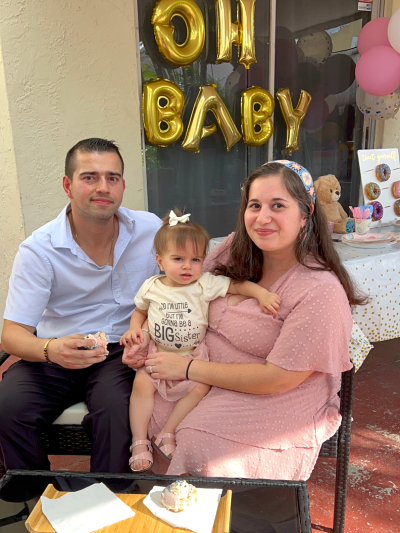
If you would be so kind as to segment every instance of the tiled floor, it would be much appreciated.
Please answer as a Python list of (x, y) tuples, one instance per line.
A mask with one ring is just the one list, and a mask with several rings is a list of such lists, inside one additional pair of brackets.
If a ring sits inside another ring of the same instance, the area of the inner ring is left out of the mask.
[[(376, 344), (364, 364), (356, 375), (354, 394), (353, 424), (346, 520), (346, 533), (398, 533), (400, 529), (400, 360), (400, 339)], [(322, 531), (329, 533), (332, 527), (335, 468), (335, 459), (319, 459), (308, 484), (310, 495), (311, 517), (313, 525), (313, 532)], [(52, 469), (87, 471), (90, 466), (87, 457), (73, 456), (51, 457)], [(10, 514), (20, 507), (0, 502), (0, 517)], [(22, 523), (2, 528), (1, 533), (22, 533), (25, 529)]]

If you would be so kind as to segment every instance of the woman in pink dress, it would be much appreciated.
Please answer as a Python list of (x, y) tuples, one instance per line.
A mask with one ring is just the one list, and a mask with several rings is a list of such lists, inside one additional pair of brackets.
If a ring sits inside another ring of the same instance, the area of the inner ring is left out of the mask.
[[(149, 355), (145, 363), (148, 372), (156, 379), (182, 380), (186, 378), (213, 386), (211, 390), (178, 426), (176, 436), (177, 448), (166, 473), (176, 475), (184, 473), (201, 476), (305, 480), (310, 476), (322, 443), (335, 433), (340, 424), (339, 403), (337, 395), (341, 372), (351, 368), (348, 351), (352, 325), (351, 304), (362, 303), (337, 255), (328, 232), (326, 220), (316, 200), (311, 176), (303, 167), (291, 161), (279, 161), (266, 164), (252, 173), (243, 184), (240, 211), (236, 231), (209, 255), (204, 265), (206, 270), (226, 275), (237, 281), (252, 280), (281, 297), (281, 306), (276, 316), (265, 315), (256, 300), (233, 295), (215, 300), (209, 306), (209, 328), (205, 339), (210, 351), (210, 361), (194, 361), (188, 369), (186, 360), (175, 354), (158, 353)], [(161, 430), (174, 405), (157, 398), (149, 429), (150, 436)]]

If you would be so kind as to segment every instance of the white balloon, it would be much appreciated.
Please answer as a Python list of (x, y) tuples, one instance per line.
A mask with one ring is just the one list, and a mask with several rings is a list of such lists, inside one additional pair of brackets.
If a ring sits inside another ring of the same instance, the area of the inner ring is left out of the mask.
[(367, 94), (360, 87), (357, 89), (356, 100), (358, 109), (366, 116), (374, 120), (386, 120), (394, 117), (397, 113), (400, 107), (400, 93), (395, 92), (389, 95), (381, 96), (375, 96)]
[(388, 27), (388, 38), (391, 45), (399, 54), (400, 52), (400, 8), (391, 16)]
[(297, 45), (304, 53), (306, 60), (317, 66), (319, 66), (330, 57), (333, 49), (332, 41), (330, 35), (324, 31), (320, 31), (298, 38)]

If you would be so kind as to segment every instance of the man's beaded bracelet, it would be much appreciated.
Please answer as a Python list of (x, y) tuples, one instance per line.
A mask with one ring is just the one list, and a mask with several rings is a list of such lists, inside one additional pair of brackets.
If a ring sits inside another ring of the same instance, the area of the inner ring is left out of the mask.
[(56, 339), (55, 337), (50, 339), (45, 343), (44, 348), (44, 355), (45, 359), (48, 364), (54, 364), (52, 363), (54, 362), (50, 361), (48, 353), (48, 346), (51, 341)]

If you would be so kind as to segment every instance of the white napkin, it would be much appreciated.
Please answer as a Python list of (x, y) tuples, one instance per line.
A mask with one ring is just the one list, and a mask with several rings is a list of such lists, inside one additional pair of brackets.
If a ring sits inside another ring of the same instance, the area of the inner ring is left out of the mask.
[(212, 489), (198, 488), (198, 501), (191, 505), (185, 508), (182, 512), (176, 513), (169, 511), (162, 506), (160, 496), (165, 487), (159, 486), (154, 486), (142, 503), (157, 517), (174, 527), (185, 528), (197, 533), (211, 533), (214, 524), (219, 502), (221, 497), (222, 489)]
[(95, 484), (76, 492), (70, 492), (56, 499), (51, 499), (41, 496), (42, 510), (54, 529), (58, 533), (89, 533), (109, 525), (134, 516), (136, 514), (103, 484)]

